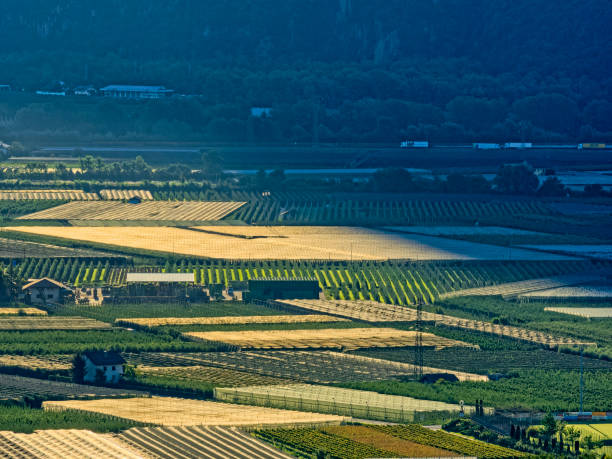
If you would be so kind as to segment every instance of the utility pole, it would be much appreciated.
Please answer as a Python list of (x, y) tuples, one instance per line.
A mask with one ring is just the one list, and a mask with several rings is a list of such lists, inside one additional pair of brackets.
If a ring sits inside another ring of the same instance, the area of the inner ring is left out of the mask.
[(423, 375), (423, 351), (422, 328), (422, 303), (418, 302), (416, 306), (416, 321), (415, 328), (416, 332), (415, 339), (414, 362), (414, 378), (419, 382)]
[(583, 394), (584, 390), (583, 371), (583, 351), (584, 349), (581, 345), (580, 352), (580, 399), (579, 408), (580, 412), (583, 412)]

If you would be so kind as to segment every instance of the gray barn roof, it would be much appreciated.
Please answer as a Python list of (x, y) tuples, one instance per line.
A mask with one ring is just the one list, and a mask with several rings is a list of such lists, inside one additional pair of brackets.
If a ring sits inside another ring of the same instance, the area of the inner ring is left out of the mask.
[(195, 276), (193, 272), (190, 273), (127, 273), (127, 282), (138, 282), (142, 283), (151, 282), (182, 282), (195, 283)]

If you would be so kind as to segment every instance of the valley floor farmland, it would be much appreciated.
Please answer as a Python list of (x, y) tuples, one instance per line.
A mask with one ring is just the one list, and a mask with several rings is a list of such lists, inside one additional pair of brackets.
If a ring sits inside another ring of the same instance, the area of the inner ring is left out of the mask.
[(345, 419), (339, 416), (284, 410), (261, 407), (255, 407), (216, 402), (184, 399), (167, 397), (152, 397), (150, 398), (131, 398), (118, 400), (106, 399), (82, 401), (49, 401), (43, 402), (43, 408), (47, 410), (75, 410), (105, 414), (131, 420), (147, 423), (168, 426), (197, 426), (207, 425), (242, 426), (337, 424), (341, 423)]
[(109, 324), (88, 318), (78, 317), (28, 316), (24, 317), (6, 316), (8, 317), (0, 317), (0, 330), (4, 331), (23, 330), (93, 330), (108, 329), (112, 327)]
[[(197, 340), (201, 340), (224, 343), (244, 348), (275, 349), (286, 349), (290, 348), (299, 349), (314, 348), (333, 349), (354, 349), (370, 347), (401, 347), (414, 345), (416, 332), (400, 330), (389, 328), (352, 328), (350, 329), (323, 329), (285, 330), (206, 332), (188, 332), (183, 335)], [(440, 337), (429, 333), (422, 333), (423, 346), (439, 349), (456, 346), (472, 346), (463, 342)]]
[(209, 221), (220, 220), (244, 205), (244, 202), (211, 202), (189, 201), (146, 201), (134, 204), (112, 201), (74, 201), (62, 205), (24, 216), (18, 218), (24, 220), (110, 220), (129, 221), (136, 220), (167, 221)]
[(568, 301), (599, 301), (608, 299), (612, 299), (612, 286), (604, 285), (579, 285), (581, 286), (564, 287), (560, 287), (526, 293), (519, 295), (519, 299), (531, 300)]
[(218, 259), (281, 260), (384, 260), (392, 259), (411, 260), (501, 260), (550, 261), (575, 260), (571, 257), (521, 249), (511, 249), (497, 246), (426, 236), (402, 234), (356, 227), (264, 227), (230, 226), (199, 227), (187, 229), (164, 227), (77, 227), (25, 226), (11, 228), (11, 230), (34, 234), (127, 247), (135, 249), (151, 250)]
[[(315, 300), (276, 300), (277, 303), (328, 314), (343, 316), (349, 318), (371, 322), (413, 322), (417, 320), (417, 311), (412, 308), (401, 307), (370, 301)], [(571, 338), (563, 337), (519, 327), (510, 326), (488, 322), (461, 318), (448, 315), (432, 313), (423, 311), (421, 314), (422, 320), (445, 326), (492, 334), (553, 347), (560, 345), (571, 345), (594, 344)]]
[[(214, 388), (215, 399), (226, 402), (304, 411), (333, 414), (363, 419), (368, 419), (395, 422), (413, 422), (417, 412), (460, 412), (460, 406), (455, 404), (382, 394), (374, 392), (304, 384), (256, 386), (226, 388)], [(464, 410), (468, 413), (473, 411), (474, 407), (466, 406)]]
[[(414, 374), (413, 353), (410, 349), (390, 350), (403, 356), (409, 355), (409, 363), (392, 361), (385, 358), (372, 358), (359, 355), (329, 351), (260, 351), (185, 353), (150, 353), (130, 354), (126, 356), (129, 363), (147, 372), (152, 368), (158, 373), (165, 372), (178, 375), (192, 371), (205, 373), (211, 367), (288, 380), (303, 382), (326, 384), (344, 382), (400, 379)], [(461, 381), (488, 381), (486, 376), (458, 371), (428, 367), (424, 367), (424, 371), (435, 373), (446, 372), (454, 374)], [(467, 349), (454, 347), (447, 350)], [(431, 365), (435, 365), (435, 359), (431, 359)]]
[(75, 457), (75, 451), (82, 457), (96, 457), (108, 459), (141, 459), (145, 457), (140, 450), (109, 435), (99, 434), (86, 430), (65, 429), (57, 430), (39, 430), (31, 434), (15, 433), (7, 431), (0, 432), (0, 456), (9, 458), (31, 458), (42, 457), (54, 459)]
[(55, 258), (62, 257), (87, 258), (108, 258), (117, 257), (117, 255), (105, 252), (88, 249), (65, 247), (48, 244), (37, 243), (5, 238), (0, 238), (0, 258), (20, 259), (31, 258), (47, 258), (51, 257)]
[(612, 318), (612, 307), (606, 308), (583, 308), (561, 307), (547, 307), (544, 311), (548, 311), (577, 316), (589, 318)]
[(320, 323), (349, 321), (346, 319), (327, 315), (313, 314), (304, 314), (302, 315), (278, 315), (256, 316), (232, 316), (210, 317), (193, 317), (189, 318), (185, 317), (147, 318), (134, 318), (128, 319), (120, 318), (116, 319), (116, 323), (123, 325), (133, 325), (150, 327), (167, 326), (172, 325), (176, 326), (193, 325), (215, 325), (248, 324), (263, 324)]
[(110, 388), (102, 386), (96, 386), (55, 381), (4, 374), (0, 374), (0, 400), (20, 400), (24, 397), (32, 397), (66, 399), (85, 399), (105, 397), (143, 397), (148, 395), (147, 393), (135, 390)]
[(289, 459), (293, 456), (287, 455), (246, 433), (232, 427), (207, 426), (194, 426), (192, 427), (161, 427), (133, 428), (123, 432), (115, 438), (131, 445), (155, 457), (162, 457), (168, 459), (177, 459), (205, 457), (215, 458), (266, 459)]

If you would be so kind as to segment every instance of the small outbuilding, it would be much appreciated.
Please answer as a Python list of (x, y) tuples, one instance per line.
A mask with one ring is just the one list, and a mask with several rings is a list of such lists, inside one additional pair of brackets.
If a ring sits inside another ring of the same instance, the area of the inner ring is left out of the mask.
[(258, 280), (248, 280), (248, 291), (244, 296), (245, 300), (293, 299), (319, 299), (321, 290), (317, 279), (294, 279), (290, 280), (280, 279), (258, 279)]
[(49, 278), (34, 279), (22, 287), (23, 299), (27, 302), (34, 304), (54, 304), (63, 303), (69, 295), (73, 293), (69, 287), (59, 282)]
[(83, 381), (92, 383), (101, 382), (112, 384), (118, 383), (124, 374), (124, 366), (126, 362), (120, 354), (116, 352), (94, 351), (82, 353), (82, 358), (84, 362), (84, 372)]

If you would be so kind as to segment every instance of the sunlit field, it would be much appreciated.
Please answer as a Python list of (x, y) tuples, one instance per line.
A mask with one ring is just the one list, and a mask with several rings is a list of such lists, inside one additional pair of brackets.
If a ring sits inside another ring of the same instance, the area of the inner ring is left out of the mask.
[(400, 259), (415, 260), (571, 260), (571, 257), (520, 249), (509, 249), (504, 247), (418, 235), (407, 235), (357, 227), (263, 227), (229, 226), (201, 227), (189, 229), (162, 227), (33, 227), (11, 227), (12, 230), (35, 234), (128, 247), (134, 249), (152, 250), (187, 255), (223, 259), (237, 259), (372, 260)]

